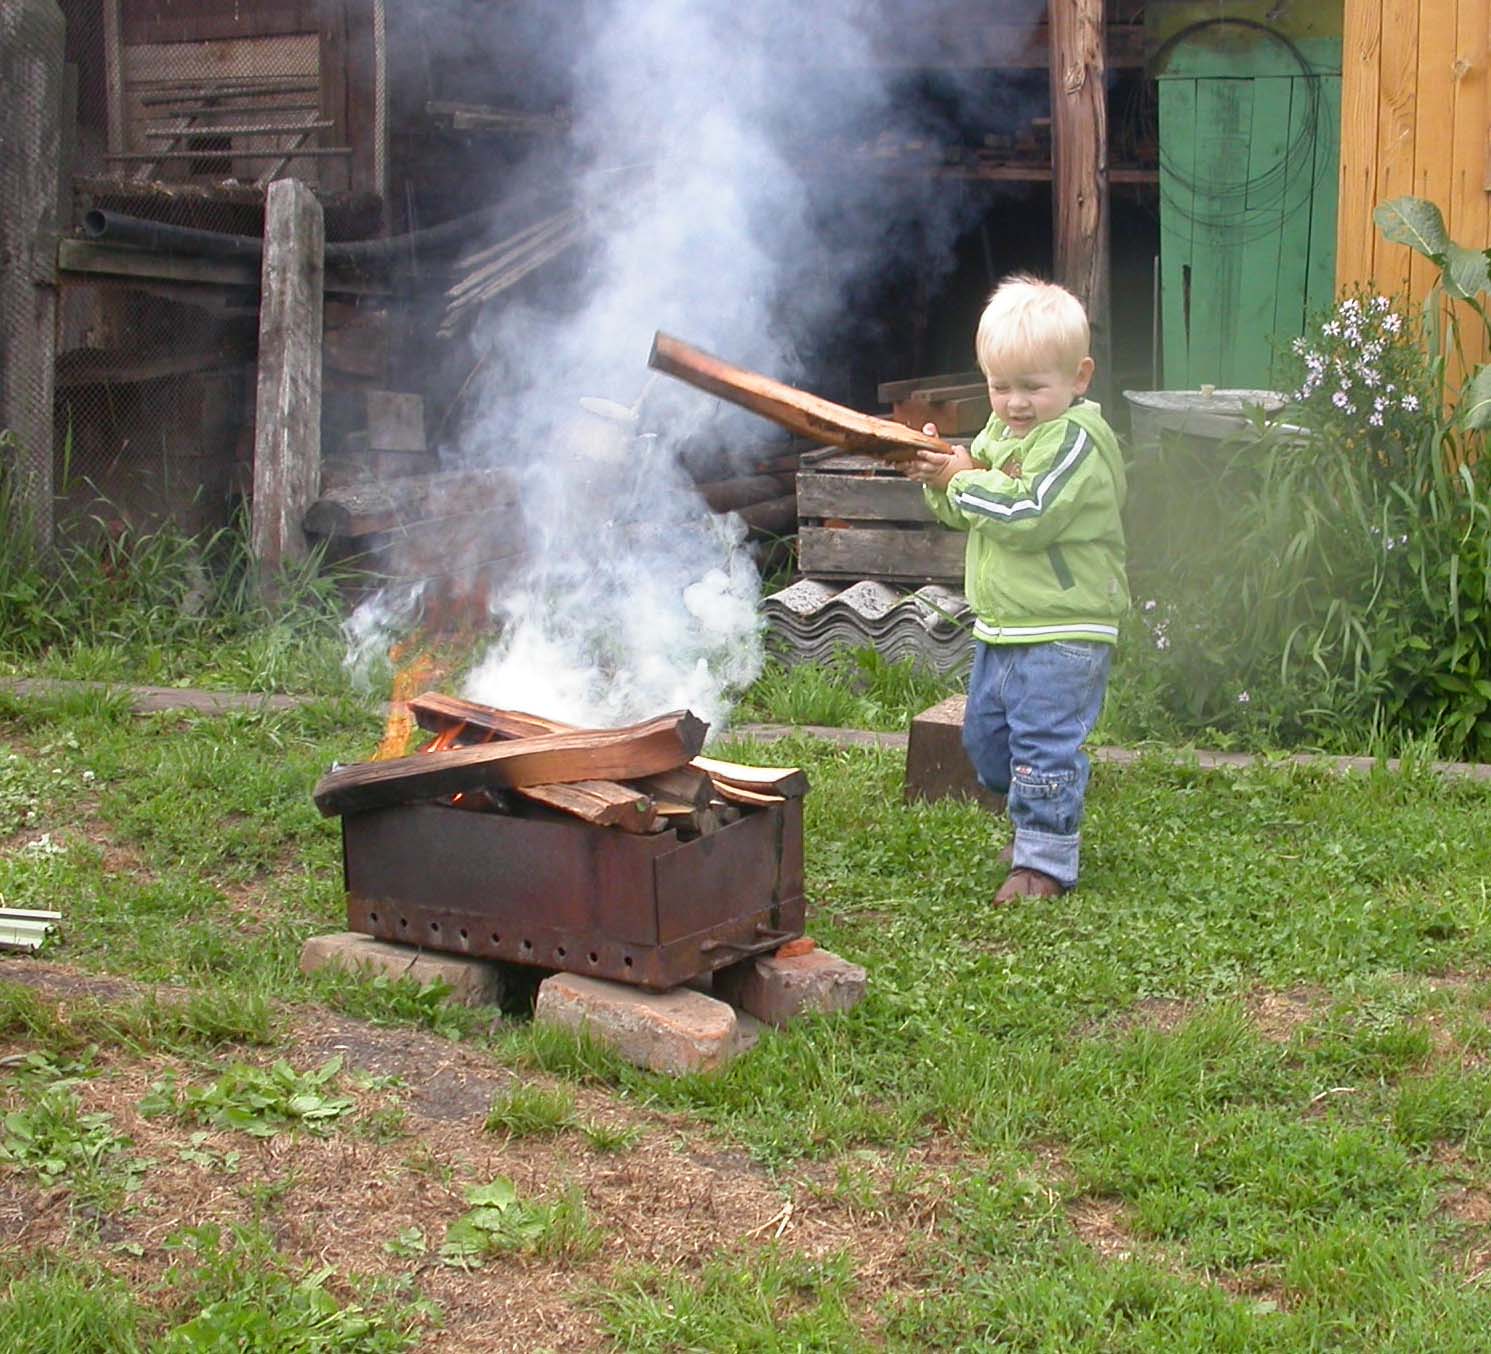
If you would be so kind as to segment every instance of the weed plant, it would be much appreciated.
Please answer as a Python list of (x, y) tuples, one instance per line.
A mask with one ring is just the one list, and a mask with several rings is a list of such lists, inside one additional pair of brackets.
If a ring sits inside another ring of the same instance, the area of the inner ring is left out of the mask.
[(32, 538), (14, 487), (14, 442), (0, 431), (0, 664), (33, 674), (166, 685), (178, 683), (259, 692), (318, 690), (333, 693), (343, 689), (337, 579), (318, 552), (281, 572), (271, 595), (259, 588), (250, 552), (246, 517), (204, 537), (190, 537), (168, 524), (148, 531), (86, 522), (45, 555)]
[(1281, 419), (1200, 461), (1195, 450), (1166, 446), (1159, 466), (1139, 460), (1131, 525), (1138, 610), (1123, 657), (1124, 685), (1147, 703), (1154, 734), (1272, 746), (1304, 744), (1360, 752), (1365, 741), (1387, 751), (1428, 739), (1442, 756), (1478, 761), (1491, 756), (1491, 474), (1482, 441), (1491, 420), (1491, 375), (1483, 370), (1457, 390), (1453, 373), (1464, 367), (1466, 315), (1481, 333), (1491, 333), (1481, 296), (1491, 288), (1486, 254), (1453, 244), (1432, 204), (1401, 198), (1375, 214), (1388, 237), (1430, 257), (1441, 270), (1419, 322), (1382, 296), (1350, 296), (1317, 318), (1286, 355), (1293, 368), (1293, 403)]

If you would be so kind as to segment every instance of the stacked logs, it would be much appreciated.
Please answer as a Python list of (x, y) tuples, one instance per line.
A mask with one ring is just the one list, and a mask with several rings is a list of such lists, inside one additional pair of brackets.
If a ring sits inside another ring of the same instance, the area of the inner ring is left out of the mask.
[(707, 726), (687, 712), (673, 712), (618, 730), (583, 730), (536, 716), (427, 692), (406, 702), (417, 726), (436, 735), (420, 751), (406, 757), (333, 768), (316, 785), (312, 799), (327, 816), (410, 802), (435, 801), (464, 810), (525, 816), (555, 811), (596, 825), (638, 834), (674, 830), (683, 840), (715, 832), (747, 812), (805, 794), (808, 778), (799, 769), (756, 767), (699, 756)]

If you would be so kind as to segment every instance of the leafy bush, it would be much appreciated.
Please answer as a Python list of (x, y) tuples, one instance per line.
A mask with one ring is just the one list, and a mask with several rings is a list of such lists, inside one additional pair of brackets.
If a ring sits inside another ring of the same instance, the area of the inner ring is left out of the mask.
[(1292, 345), (1293, 401), (1283, 418), (1226, 449), (1209, 478), (1172, 474), (1158, 541), (1138, 541), (1138, 623), (1127, 656), (1147, 686), (1179, 729), (1267, 742), (1304, 742), (1358, 750), (1369, 740), (1390, 748), (1430, 739), (1442, 756), (1491, 758), (1491, 482), (1480, 431), (1491, 424), (1491, 380), (1483, 369), (1455, 393), (1449, 374), (1464, 362), (1459, 316), (1447, 302), (1460, 298), (1490, 331), (1479, 295), (1491, 288), (1487, 256), (1449, 243), (1436, 209), (1413, 198), (1379, 207), (1377, 218), (1389, 238), (1411, 244), (1439, 264), (1441, 273), (1417, 325), (1386, 297), (1349, 297), (1313, 321), (1306, 335)]

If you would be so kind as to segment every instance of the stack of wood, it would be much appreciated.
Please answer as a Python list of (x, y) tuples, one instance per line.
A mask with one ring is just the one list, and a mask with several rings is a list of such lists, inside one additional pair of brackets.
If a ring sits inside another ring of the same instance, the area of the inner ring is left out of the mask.
[(312, 796), (322, 815), (344, 814), (419, 801), (437, 801), (464, 810), (524, 816), (567, 815), (594, 825), (635, 833), (675, 831), (684, 839), (713, 833), (746, 813), (804, 795), (809, 785), (799, 769), (756, 767), (699, 756), (707, 726), (688, 712), (673, 712), (617, 730), (582, 730), (536, 716), (427, 692), (406, 703), (417, 725), (436, 736), (414, 755), (335, 768), (320, 779)]
[(516, 479), (503, 470), (464, 470), (400, 476), (378, 481), (365, 480), (327, 488), (311, 505), (301, 522), (309, 538), (325, 547), (329, 561), (364, 569), (376, 581), (426, 582), (425, 619), (430, 629), (459, 629), (464, 620), (488, 614), (488, 602), (503, 578), (525, 558), (527, 547)]
[(723, 452), (716, 458), (696, 456), (685, 462), (705, 503), (714, 513), (737, 513), (745, 523), (750, 540), (764, 540), (790, 535), (797, 529), (796, 476), (802, 448), (777, 447), (752, 456)]
[(490, 245), (460, 256), (452, 267), (454, 281), (446, 293), (447, 305), (438, 333), (445, 338), (458, 332), (477, 312), (481, 304), (493, 298), (578, 243), (591, 227), (589, 213), (579, 208), (571, 208), (553, 214)]
[(907, 426), (919, 429), (929, 422), (935, 425), (941, 436), (950, 438), (976, 435), (988, 421), (991, 411), (987, 381), (978, 370), (882, 383), (877, 391), (880, 402), (890, 406), (892, 419)]

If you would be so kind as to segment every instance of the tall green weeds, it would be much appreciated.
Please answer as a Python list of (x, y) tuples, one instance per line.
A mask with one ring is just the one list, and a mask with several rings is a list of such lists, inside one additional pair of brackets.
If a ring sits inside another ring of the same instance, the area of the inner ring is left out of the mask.
[(203, 537), (188, 536), (169, 524), (145, 531), (113, 524), (80, 525), (50, 551), (41, 551), (29, 531), (15, 482), (14, 440), (0, 431), (0, 664), (58, 668), (68, 676), (167, 683), (184, 679), (261, 691), (339, 683), (340, 640), (336, 582), (316, 555), (282, 574), (271, 599), (256, 584), (245, 519)]
[(1157, 676), (1166, 710), (1183, 732), (1204, 730), (1358, 750), (1369, 738), (1387, 747), (1429, 739), (1442, 756), (1491, 759), (1491, 473), (1482, 443), (1491, 410), (1476, 394), (1491, 381), (1480, 371), (1459, 391), (1448, 386), (1468, 344), (1450, 299), (1470, 300), (1470, 314), (1487, 324), (1479, 294), (1491, 288), (1486, 255), (1451, 245), (1432, 206), (1405, 198), (1378, 210), (1387, 237), (1410, 244), (1439, 264), (1442, 272), (1416, 325), (1386, 297), (1350, 296), (1317, 320), (1289, 352), (1295, 383), (1285, 417), (1218, 453), (1210, 475), (1182, 474), (1184, 453), (1165, 452), (1166, 465), (1137, 491), (1171, 495), (1159, 512), (1146, 508), (1148, 533), (1135, 542), (1140, 619), (1133, 662)]

